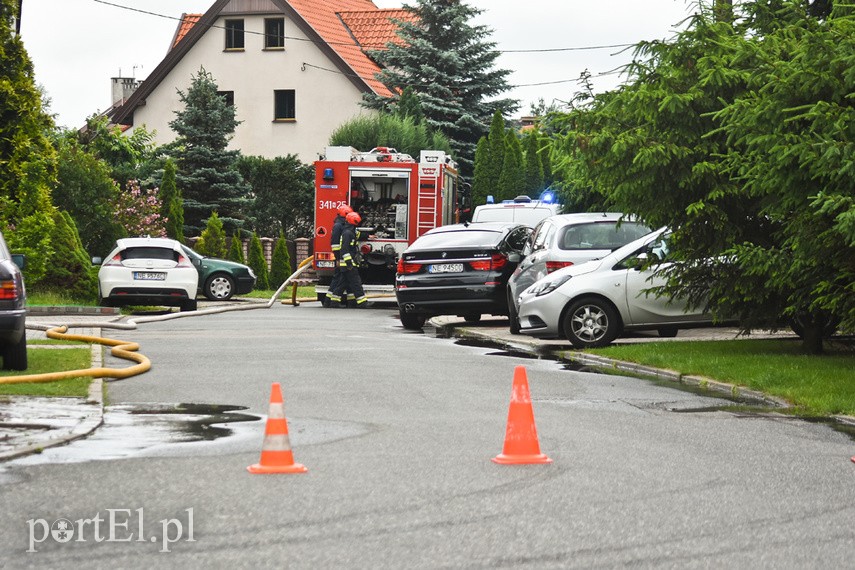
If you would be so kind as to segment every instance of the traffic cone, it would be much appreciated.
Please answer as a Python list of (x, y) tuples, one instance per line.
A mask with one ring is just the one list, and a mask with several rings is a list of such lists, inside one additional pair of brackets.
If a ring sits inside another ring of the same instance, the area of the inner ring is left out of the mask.
[(304, 465), (295, 463), (292, 453), (280, 384), (273, 383), (262, 451), (259, 463), (247, 467), (248, 472), (256, 474), (293, 473), (303, 473), (308, 471)]
[(503, 452), (491, 460), (500, 464), (535, 464), (552, 463), (551, 459), (540, 452), (525, 366), (517, 366), (515, 370)]

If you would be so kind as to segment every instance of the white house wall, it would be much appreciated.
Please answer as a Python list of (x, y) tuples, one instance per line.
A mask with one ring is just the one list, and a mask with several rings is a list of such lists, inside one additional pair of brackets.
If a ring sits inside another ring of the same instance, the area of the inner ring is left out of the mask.
[[(177, 90), (185, 92), (202, 67), (213, 76), (219, 91), (233, 91), (237, 119), (241, 121), (229, 146), (245, 155), (257, 155), (271, 158), (295, 153), (303, 162), (312, 163), (328, 144), (330, 134), (340, 125), (356, 116), (374, 112), (360, 107), (361, 93), (344, 74), (303, 66), (303, 62), (328, 69), (337, 69), (327, 57), (289, 18), (285, 17), (285, 50), (263, 50), (264, 15), (230, 16), (245, 19), (245, 51), (225, 51), (224, 17), (218, 18), (216, 25), (205, 33), (148, 97), (145, 104), (134, 111), (134, 129), (142, 126), (155, 133), (156, 143), (163, 144), (173, 141), (177, 135), (168, 127), (176, 112), (183, 109)], [(291, 122), (274, 122), (274, 90), (295, 89), (295, 120)], [(266, 17), (283, 17), (281, 12)]]

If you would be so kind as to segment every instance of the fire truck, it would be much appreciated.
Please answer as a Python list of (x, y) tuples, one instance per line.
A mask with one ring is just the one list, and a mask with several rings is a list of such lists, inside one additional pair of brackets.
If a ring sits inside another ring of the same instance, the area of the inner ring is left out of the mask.
[(348, 205), (361, 215), (359, 272), (367, 293), (392, 293), (397, 262), (401, 253), (415, 240), (429, 230), (439, 226), (458, 222), (464, 198), (460, 185), (456, 163), (444, 151), (422, 150), (418, 160), (393, 148), (379, 147), (363, 153), (351, 147), (328, 146), (323, 158), (315, 162), (315, 223), (313, 264), (318, 278), (316, 288), (318, 299), (324, 303), (335, 267), (330, 235), (340, 205)]

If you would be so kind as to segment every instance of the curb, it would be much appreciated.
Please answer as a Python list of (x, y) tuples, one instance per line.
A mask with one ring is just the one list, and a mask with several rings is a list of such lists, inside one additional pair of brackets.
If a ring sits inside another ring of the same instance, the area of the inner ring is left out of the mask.
[[(450, 322), (442, 317), (430, 319), (430, 324), (448, 338), (475, 339), (498, 348), (515, 350), (539, 357), (554, 358), (558, 361), (575, 362), (595, 369), (604, 373), (619, 371), (652, 380), (663, 380), (700, 388), (731, 396), (749, 400), (770, 407), (784, 410), (793, 408), (792, 403), (784, 399), (751, 389), (713, 379), (695, 375), (685, 375), (677, 371), (662, 369), (630, 362), (622, 361), (574, 350), (538, 346), (537, 341), (527, 338), (511, 340), (502, 339), (470, 327), (462, 327), (456, 322)], [(843, 415), (835, 415), (826, 417), (839, 424), (855, 428), (855, 417)]]
[[(103, 394), (104, 383), (102, 378), (93, 378), (89, 385), (87, 397), (83, 398), (67, 398), (67, 400), (77, 400), (80, 404), (92, 408), (84, 413), (73, 427), (60, 430), (56, 429), (48, 429), (48, 436), (42, 441), (21, 446), (5, 451), (0, 451), (0, 461), (5, 461), (41, 452), (49, 448), (67, 444), (75, 440), (89, 436), (103, 424), (104, 407)], [(101, 345), (93, 344), (91, 348), (91, 368), (102, 367), (103, 354)], [(50, 432), (61, 432), (55, 434)]]

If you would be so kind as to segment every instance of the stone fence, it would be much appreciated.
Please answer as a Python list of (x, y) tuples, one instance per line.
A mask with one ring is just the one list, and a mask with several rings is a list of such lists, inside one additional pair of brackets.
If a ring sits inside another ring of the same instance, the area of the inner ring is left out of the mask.
[[(312, 255), (312, 240), (308, 238), (297, 238), (293, 240), (286, 240), (289, 254), (291, 262), (292, 270), (295, 270), (301, 261)], [(269, 270), (271, 268), (272, 254), (278, 238), (261, 237), (260, 240), (264, 256)], [(244, 259), (248, 258), (249, 247), (251, 239), (245, 237), (242, 241)], [(195, 249), (195, 245), (199, 238), (195, 237), (186, 239), (189, 246)], [(309, 270), (308, 272), (313, 275), (313, 271)]]

